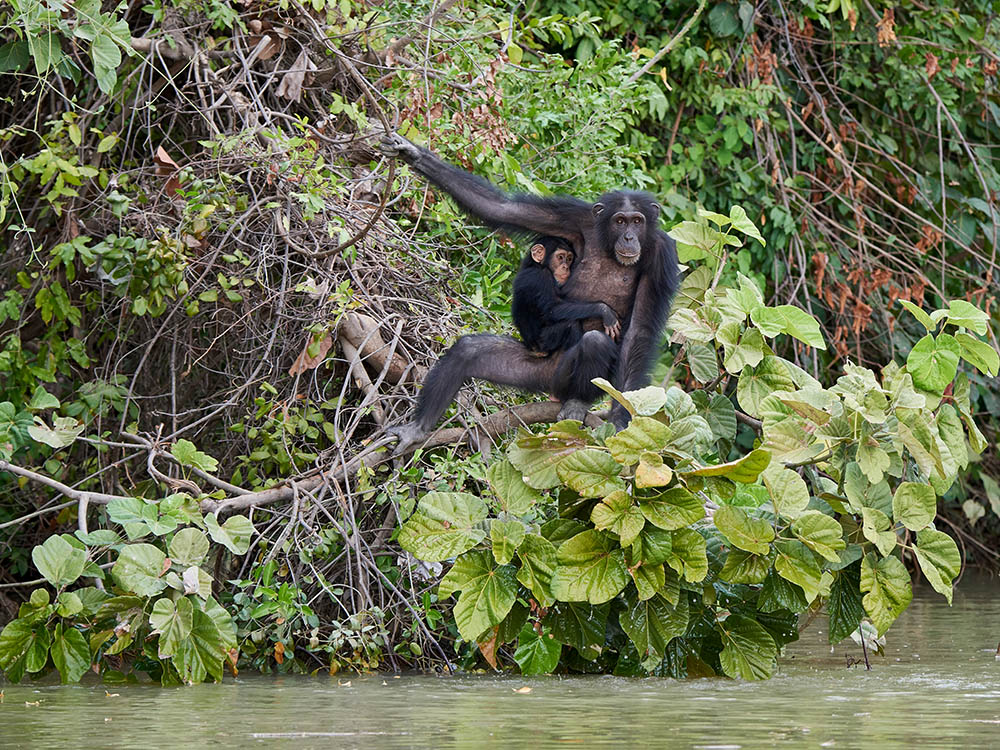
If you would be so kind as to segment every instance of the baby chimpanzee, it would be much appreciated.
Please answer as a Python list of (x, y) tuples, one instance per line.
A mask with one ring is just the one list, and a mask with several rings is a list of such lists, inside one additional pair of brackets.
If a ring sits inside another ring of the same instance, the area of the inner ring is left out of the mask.
[(569, 279), (576, 256), (570, 244), (562, 238), (548, 236), (538, 238), (523, 259), (514, 283), (511, 312), (514, 323), (520, 332), (526, 347), (536, 356), (542, 357), (557, 351), (566, 351), (582, 338), (582, 321), (591, 318), (601, 319), (605, 334), (616, 340), (620, 332), (620, 323), (615, 313), (608, 305), (601, 302), (575, 302), (566, 300), (561, 293), (561, 287)]

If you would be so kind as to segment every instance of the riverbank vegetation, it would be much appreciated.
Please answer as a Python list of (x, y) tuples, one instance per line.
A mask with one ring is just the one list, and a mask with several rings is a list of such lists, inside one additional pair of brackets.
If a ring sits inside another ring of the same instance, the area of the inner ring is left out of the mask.
[[(963, 565), (996, 566), (1000, 519), (997, 266), (997, 73), (1000, 51), (991, 4), (714, 2), (501, 4), (158, 0), (149, 5), (21, 0), (0, 9), (0, 223), (0, 623), (0, 668), (10, 680), (55, 670), (68, 682), (95, 670), (107, 680), (199, 681), (244, 669), (283, 671), (484, 668), (767, 677), (801, 621), (826, 615), (833, 641), (854, 635), (871, 649), (910, 600), (912, 579), (922, 578), (947, 598)], [(523, 246), (482, 229), (373, 146), (391, 128), (512, 190), (593, 196), (618, 187), (654, 192), (687, 268), (651, 388), (626, 394), (604, 387), (635, 416), (628, 430), (554, 422), (559, 407), (485, 385), (468, 388), (446, 425), (416, 454), (392, 460), (381, 428), (405, 419), (426, 369), (460, 333), (510, 330), (509, 287)]]

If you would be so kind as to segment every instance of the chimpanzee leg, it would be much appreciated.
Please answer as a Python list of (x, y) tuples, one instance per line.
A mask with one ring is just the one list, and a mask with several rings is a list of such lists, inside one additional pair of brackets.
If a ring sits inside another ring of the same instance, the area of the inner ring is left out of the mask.
[(560, 357), (553, 356), (542, 359), (534, 356), (521, 342), (509, 337), (490, 334), (476, 334), (461, 337), (445, 352), (428, 373), (419, 396), (414, 420), (407, 424), (387, 429), (387, 433), (397, 436), (400, 440), (393, 452), (398, 454), (427, 436), (463, 386), (473, 379), (480, 379), (533, 392), (549, 392)]
[(589, 331), (584, 333), (579, 343), (564, 354), (559, 362), (552, 383), (552, 392), (564, 405), (559, 415), (559, 419), (576, 419), (582, 421), (590, 404), (599, 398), (603, 392), (589, 381), (598, 377), (610, 378), (613, 374), (618, 351), (618, 347), (610, 337), (600, 331)]

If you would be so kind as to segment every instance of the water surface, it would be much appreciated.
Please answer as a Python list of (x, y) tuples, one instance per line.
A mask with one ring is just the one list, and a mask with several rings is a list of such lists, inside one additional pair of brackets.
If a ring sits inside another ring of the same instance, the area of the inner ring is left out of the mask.
[(752, 683), (719, 679), (682, 681), (604, 677), (490, 677), (377, 676), (303, 677), (242, 676), (225, 684), (163, 689), (156, 685), (64, 686), (4, 685), (4, 701), (0, 708), (0, 748), (296, 748), (397, 748), (686, 747), (716, 750), (765, 747), (904, 748), (1000, 748), (1000, 663), (994, 656), (1000, 637), (1000, 581), (964, 580), (951, 607), (925, 587), (889, 633), (885, 657), (872, 657), (873, 671), (847, 664), (863, 655), (850, 640), (833, 649), (826, 643), (825, 618), (818, 618), (803, 633), (800, 642), (788, 645), (777, 676), (768, 682)]

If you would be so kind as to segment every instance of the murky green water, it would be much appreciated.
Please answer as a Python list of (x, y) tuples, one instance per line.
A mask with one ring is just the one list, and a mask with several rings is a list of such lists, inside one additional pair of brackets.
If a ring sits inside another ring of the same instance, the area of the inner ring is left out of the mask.
[[(847, 666), (848, 657), (862, 657), (852, 642), (831, 650), (825, 639), (825, 622), (818, 619), (786, 653), (779, 675), (764, 684), (705, 679), (685, 682), (656, 679), (592, 678), (386, 677), (316, 678), (245, 677), (221, 684), (163, 690), (156, 686), (4, 686), (5, 697), (0, 709), (0, 748), (161, 748), (216, 747), (239, 748), (440, 748), (635, 747), (752, 748), (767, 747), (914, 748), (1000, 748), (1000, 662), (993, 657), (1000, 637), (1000, 581), (964, 580), (950, 609), (930, 590), (923, 590), (890, 634), (886, 657), (874, 657), (872, 671)], [(531, 693), (514, 692), (529, 685)]]

